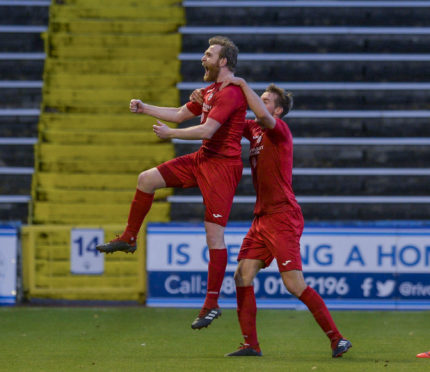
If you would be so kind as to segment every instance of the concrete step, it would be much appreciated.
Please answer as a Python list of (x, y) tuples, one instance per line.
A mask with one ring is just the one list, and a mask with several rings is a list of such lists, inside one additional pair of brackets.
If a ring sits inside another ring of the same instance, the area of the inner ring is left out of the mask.
[[(371, 195), (378, 196), (429, 196), (428, 185), (430, 181), (430, 175), (422, 176), (401, 176), (397, 175), (387, 176), (370, 176), (362, 175), (356, 176), (334, 175), (293, 175), (293, 185), (294, 191), (297, 195), (306, 196), (320, 195), (329, 196), (350, 196), (348, 195), (363, 196)], [(251, 175), (244, 175), (239, 184), (235, 195), (240, 196), (255, 195)], [(193, 187), (189, 189), (175, 189), (175, 195), (187, 196), (196, 195), (200, 195), (199, 191)], [(300, 170), (300, 168), (295, 168), (295, 170)], [(323, 171), (324, 167), (319, 169)]]
[[(210, 2), (201, 2), (206, 6), (186, 6), (192, 2), (185, 2), (187, 24), (204, 26), (211, 25), (229, 25), (233, 26), (242, 25), (273, 25), (298, 26), (303, 25), (314, 26), (329, 25), (350, 26), (354, 25), (361, 26), (383, 25), (388, 26), (411, 25), (429, 25), (430, 15), (430, 6), (416, 7), (408, 7), (408, 1), (402, 1), (403, 6), (371, 6), (350, 7), (351, 1), (336, 2), (338, 6), (324, 7), (324, 2), (312, 2), (317, 6), (307, 6), (299, 1), (277, 2), (272, 6), (266, 2), (260, 2), (262, 6), (245, 6), (236, 2), (226, 2), (220, 6), (210, 6)], [(368, 5), (374, 1), (368, 1)], [(396, 5), (393, 0), (391, 4)], [(216, 1), (211, 4), (216, 5)], [(295, 6), (287, 6), (290, 4)]]
[[(341, 204), (301, 203), (301, 206), (305, 221), (358, 220), (419, 220), (426, 219), (430, 212), (430, 204), (414, 204), (412, 208), (410, 204), (395, 204), (379, 203), (363, 204), (357, 203), (351, 204), (347, 203)], [(175, 203), (171, 208), (171, 217), (172, 221), (202, 221), (204, 214), (204, 206), (201, 204), (192, 204), (188, 203), (178, 204)], [(229, 221), (250, 221), (253, 217), (254, 203), (248, 204), (233, 204), (230, 216)]]
[[(294, 145), (294, 167), (301, 168), (328, 168), (337, 167), (341, 168), (346, 167), (350, 168), (357, 167), (428, 167), (428, 160), (430, 157), (430, 146), (426, 145), (413, 146), (399, 145), (374, 145), (370, 146), (360, 145)], [(199, 145), (182, 145), (176, 144), (175, 148), (177, 156), (189, 153), (198, 149)], [(249, 148), (247, 145), (243, 145), (242, 158), (245, 164), (248, 164)]]
[(23, 60), (18, 58), (12, 59), (0, 59), (0, 80), (42, 80), (44, 61), (43, 59), (31, 60), (32, 59)]
[(43, 52), (44, 48), (42, 39), (40, 33), (16, 33), (0, 32), (0, 53), (9, 52)]
[(18, 175), (14, 174), (14, 175), (1, 174), (0, 181), (0, 195), (8, 195), (12, 194), (17, 195), (31, 195), (31, 189), (32, 175)]
[(36, 117), (18, 116), (0, 116), (0, 137), (37, 137), (37, 126), (38, 118)]
[(40, 2), (32, 0), (34, 1), (0, 1), (0, 25), (9, 25), (13, 24), (18, 25), (47, 25), (49, 18), (49, 1)]
[(0, 88), (0, 109), (15, 108), (20, 108), (35, 109), (40, 108), (41, 103), (42, 99), (42, 89), (38, 87), (36, 88)]
[[(236, 75), (254, 81), (262, 81), (319, 82), (323, 81), (340, 82), (346, 81), (355, 82), (371, 81), (378, 82), (388, 81), (393, 82), (426, 82), (430, 81), (430, 73), (429, 62), (423, 61), (348, 61), (308, 61), (304, 60), (290, 61), (264, 61), (264, 63), (253, 61), (239, 61), (237, 67)], [(186, 77), (187, 81), (202, 81), (203, 73), (203, 69), (200, 61), (184, 61), (181, 66), (181, 70), (182, 76)]]
[(0, 145), (0, 162), (2, 166), (17, 167), (34, 167), (34, 153), (32, 145)]
[(429, 118), (301, 118), (287, 116), (283, 119), (287, 122), (294, 137), (325, 137), (336, 136), (381, 137), (405, 137), (410, 136), (417, 137), (419, 136), (430, 137), (430, 131)]
[[(328, 90), (311, 89), (307, 90), (296, 90), (292, 89), (294, 96), (294, 104), (296, 109), (301, 110), (342, 110), (365, 109), (373, 110), (377, 109), (382, 110), (426, 110), (430, 109), (430, 90), (426, 88), (419, 90), (403, 90), (399, 91), (393, 90)], [(184, 103), (188, 101), (191, 90), (181, 90), (181, 102)], [(262, 93), (262, 90), (257, 90), (258, 95)]]
[[(256, 27), (254, 33), (237, 33), (232, 31), (228, 32), (219, 32), (215, 29), (202, 29), (206, 33), (183, 34), (183, 52), (203, 53), (208, 44), (208, 39), (214, 35), (221, 34), (230, 37), (238, 47), (241, 53), (337, 53), (341, 52), (346, 53), (428, 53), (430, 49), (430, 36), (427, 29), (427, 34), (398, 34), (390, 35), (383, 32), (384, 28), (375, 29), (374, 33), (365, 34), (355, 33), (335, 33), (336, 28), (305, 28), (296, 28), (287, 27), (284, 29), (297, 32), (287, 34), (275, 30), (271, 33), (260, 34), (258, 30), (262, 31), (265, 29)], [(413, 32), (417, 28), (403, 28), (405, 29)]]
[(20, 221), (22, 223), (26, 224), (28, 221), (29, 207), (28, 203), (0, 203), (0, 221), (5, 222), (9, 221), (12, 222)]

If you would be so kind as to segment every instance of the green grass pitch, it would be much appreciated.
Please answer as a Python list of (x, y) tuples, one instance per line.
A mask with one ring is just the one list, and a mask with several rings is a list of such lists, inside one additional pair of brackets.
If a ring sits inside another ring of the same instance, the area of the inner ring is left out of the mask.
[(39, 371), (195, 371), (286, 371), (291, 372), (314, 371), (318, 372), (381, 371), (430, 371), (430, 359), (419, 359), (415, 357), (417, 353), (430, 350), (430, 312), (377, 312), (333, 311), (332, 315), (344, 336), (351, 340), (353, 348), (341, 358), (332, 359), (328, 340), (314, 321), (309, 312), (284, 310), (258, 310), (258, 323), (259, 339), (264, 357), (225, 358), (224, 354), (235, 350), (242, 341), (235, 310), (224, 310), (222, 317), (216, 320), (209, 328), (197, 331), (191, 329), (190, 325), (198, 310), (193, 309), (161, 309), (138, 307), (113, 307), (99, 308), (77, 307), (30, 307), (0, 307), (0, 371), (12, 372)]

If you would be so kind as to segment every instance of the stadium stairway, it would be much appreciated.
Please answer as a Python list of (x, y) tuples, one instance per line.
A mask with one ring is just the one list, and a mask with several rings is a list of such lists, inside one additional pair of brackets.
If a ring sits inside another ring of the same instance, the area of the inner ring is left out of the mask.
[[(36, 149), (37, 170), (33, 184), (33, 223), (125, 223), (129, 207), (136, 185), (137, 176), (141, 171), (173, 157), (173, 147), (169, 144), (160, 144), (152, 132), (153, 119), (130, 114), (128, 108), (130, 99), (136, 97), (156, 103), (174, 106), (178, 104), (178, 93), (175, 85), (179, 78), (179, 64), (175, 57), (180, 49), (180, 36), (174, 32), (182, 22), (182, 8), (175, 6), (175, 1), (147, 1), (137, 4), (132, 1), (113, 1), (107, 8), (101, 0), (81, 1), (75, 0), (51, 5), (49, 29), (45, 39), (47, 58), (45, 63), (42, 112), (39, 124), (39, 142)], [(171, 190), (165, 190), (156, 194), (156, 199), (150, 215), (158, 221), (169, 220), (169, 206), (164, 200)]]
[[(32, 185), (31, 225), (23, 229), (24, 268), (26, 280), (24, 284), (29, 296), (74, 299), (136, 300), (142, 297), (144, 289), (144, 233), (138, 239), (139, 252), (135, 255), (120, 254), (106, 257), (103, 275), (95, 277), (90, 275), (73, 275), (70, 271), (70, 231), (72, 227), (105, 229), (105, 240), (110, 240), (124, 229), (140, 172), (174, 157), (173, 144), (159, 141), (152, 131), (154, 119), (129, 113), (129, 99), (138, 98), (160, 105), (179, 106), (179, 93), (176, 86), (180, 79), (180, 63), (177, 58), (181, 47), (181, 39), (177, 31), (184, 22), (184, 12), (177, 0), (147, 0), (139, 2), (132, 0), (111, 0), (107, 6), (104, 0), (62, 0), (51, 4), (49, 10), (49, 27), (44, 36), (45, 57), (41, 109), (38, 127), (38, 140), (35, 146), (35, 168)], [(156, 193), (154, 203), (146, 221), (166, 222), (170, 220), (170, 206), (166, 199), (173, 192), (169, 188)]]
[[(384, 1), (209, 1), (183, 1), (186, 11), (187, 25), (181, 28), (183, 39), (183, 51), (180, 56), (183, 81), (178, 86), (181, 92), (181, 103), (186, 102), (192, 90), (202, 86), (202, 71), (200, 59), (210, 37), (216, 34), (230, 36), (240, 49), (237, 75), (245, 77), (259, 94), (272, 81), (295, 94), (295, 108), (286, 118), (295, 139), (293, 186), (307, 221), (384, 220), (428, 219), (430, 213), (429, 170), (430, 148), (430, 72), (429, 68), (430, 14), (430, 2)], [(176, 190), (172, 198), (172, 220), (202, 219), (203, 211), (201, 197), (192, 190)], [(254, 200), (250, 171), (247, 167), (237, 192), (230, 220), (251, 220)], [(179, 155), (197, 148), (195, 144), (176, 141), (176, 151)], [(248, 146), (244, 144), (243, 157), (246, 168)]]
[(31, 190), (31, 182), (34, 164), (34, 154), (33, 147), (37, 137), (37, 126), (41, 97), (43, 65), (44, 56), (41, 32), (46, 30), (48, 22), (48, 1), (7, 1), (1, 0), (0, 5), (0, 221), (10, 221), (26, 223), (28, 216), (28, 206)]

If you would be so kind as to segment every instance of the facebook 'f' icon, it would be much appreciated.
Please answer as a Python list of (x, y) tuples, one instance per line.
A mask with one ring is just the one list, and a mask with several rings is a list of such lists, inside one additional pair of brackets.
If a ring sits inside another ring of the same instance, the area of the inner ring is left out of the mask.
[(368, 277), (363, 282), (361, 286), (361, 288), (363, 291), (363, 296), (365, 297), (369, 297), (372, 289), (373, 287), (373, 279)]

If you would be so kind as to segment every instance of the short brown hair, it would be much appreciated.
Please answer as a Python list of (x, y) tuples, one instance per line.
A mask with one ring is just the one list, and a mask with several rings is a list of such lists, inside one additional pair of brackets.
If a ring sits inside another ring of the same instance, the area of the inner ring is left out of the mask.
[(286, 91), (272, 83), (267, 87), (265, 91), (276, 95), (275, 104), (276, 107), (282, 107), (283, 111), (281, 115), (280, 116), (281, 118), (286, 115), (290, 112), (293, 106), (293, 96), (292, 92)]
[(209, 39), (209, 45), (219, 45), (222, 47), (219, 54), (219, 58), (226, 58), (227, 62), (227, 67), (230, 71), (234, 72), (237, 62), (237, 58), (239, 50), (237, 46), (228, 38), (223, 36), (215, 36)]

